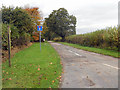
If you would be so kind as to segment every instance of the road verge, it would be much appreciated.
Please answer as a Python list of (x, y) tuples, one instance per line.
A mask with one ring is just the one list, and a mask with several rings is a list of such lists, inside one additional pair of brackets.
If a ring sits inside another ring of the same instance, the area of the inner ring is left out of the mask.
[(120, 52), (112, 50), (109, 50), (97, 48), (92, 47), (82, 46), (75, 44), (68, 43), (64, 42), (57, 42), (59, 43), (70, 46), (72, 46), (72, 47), (84, 50), (97, 53), (110, 56), (117, 58), (119, 57), (119, 54)]

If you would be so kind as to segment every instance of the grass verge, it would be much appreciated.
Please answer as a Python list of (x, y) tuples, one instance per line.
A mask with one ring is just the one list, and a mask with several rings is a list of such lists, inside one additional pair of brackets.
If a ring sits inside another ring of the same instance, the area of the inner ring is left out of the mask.
[(110, 50), (103, 49), (97, 48), (92, 47), (82, 46), (75, 44), (68, 43), (64, 42), (58, 42), (65, 45), (71, 46), (75, 48), (82, 49), (88, 51), (97, 53), (105, 55), (112, 56), (118, 58), (120, 53), (120, 51), (118, 55), (118, 51)]
[(23, 50), (15, 54), (11, 61), (12, 63), (12, 68), (8, 67), (8, 61), (2, 64), (2, 87), (5, 88), (51, 88), (58, 88), (59, 84), (59, 81), (62, 70), (62, 65), (60, 63), (60, 58), (56, 51), (55, 50), (50, 44), (46, 42), (47, 43), (42, 43), (42, 49), (40, 53), (40, 47), (39, 43), (35, 43), (31, 46), (30, 47)]

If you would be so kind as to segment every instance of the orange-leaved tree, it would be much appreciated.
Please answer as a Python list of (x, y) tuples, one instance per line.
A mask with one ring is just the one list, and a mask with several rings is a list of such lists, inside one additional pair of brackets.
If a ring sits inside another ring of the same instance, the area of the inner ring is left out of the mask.
[(42, 15), (42, 11), (41, 10), (40, 12), (38, 7), (34, 7), (30, 8), (29, 7), (25, 8), (25, 9), (31, 17), (34, 23), (33, 28), (34, 28), (33, 35), (32, 36), (34, 41), (38, 41), (39, 39), (39, 32), (37, 30), (37, 26), (40, 25), (41, 25), (43, 17)]

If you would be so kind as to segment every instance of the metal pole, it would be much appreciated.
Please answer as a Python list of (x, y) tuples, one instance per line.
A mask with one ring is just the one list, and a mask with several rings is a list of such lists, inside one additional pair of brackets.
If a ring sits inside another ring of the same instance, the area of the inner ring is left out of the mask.
[(40, 52), (41, 50), (41, 30), (40, 32)]
[(8, 49), (9, 61), (9, 67), (11, 67), (11, 42), (10, 33), (10, 31), (11, 33), (10, 28), (8, 24)]

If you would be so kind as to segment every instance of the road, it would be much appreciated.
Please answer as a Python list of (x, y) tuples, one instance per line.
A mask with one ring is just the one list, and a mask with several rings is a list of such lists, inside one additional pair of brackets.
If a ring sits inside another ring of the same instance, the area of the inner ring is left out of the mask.
[(50, 43), (56, 50), (59, 54), (61, 58), (63, 65), (63, 71), (64, 73), (62, 75), (62, 82), (60, 86), (62, 88), (118, 88), (118, 59), (112, 57), (99, 54), (78, 49), (68, 46), (53, 42), (50, 42)]

